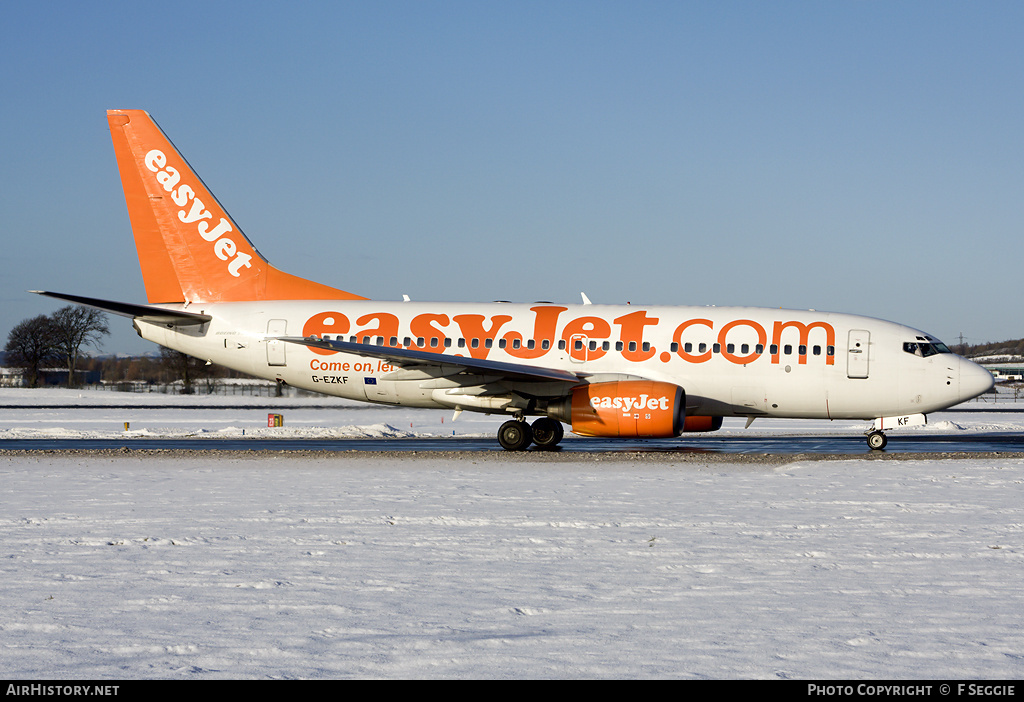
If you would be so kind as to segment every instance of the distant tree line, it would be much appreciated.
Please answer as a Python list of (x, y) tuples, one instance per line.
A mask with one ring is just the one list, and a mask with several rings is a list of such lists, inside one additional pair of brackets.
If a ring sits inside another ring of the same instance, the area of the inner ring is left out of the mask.
[(50, 315), (41, 315), (24, 320), (11, 329), (4, 350), (4, 362), (7, 366), (21, 369), (30, 387), (39, 387), (42, 370), (57, 366), (67, 369), (67, 387), (75, 386), (77, 371), (96, 371), (104, 383), (139, 382), (162, 385), (182, 381), (182, 393), (191, 393), (197, 382), (214, 382), (218, 379), (230, 377), (250, 377), (167, 348), (161, 348), (159, 355), (131, 357), (101, 357), (83, 355), (87, 348), (100, 349), (103, 337), (110, 334), (106, 313), (92, 308), (71, 305), (60, 309)]
[(82, 361), (81, 370), (98, 371), (102, 381), (107, 384), (128, 383), (145, 383), (155, 385), (164, 385), (181, 382), (183, 394), (191, 394), (195, 386), (202, 383), (213, 384), (220, 380), (230, 378), (251, 378), (251, 376), (214, 364), (208, 364), (202, 360), (174, 350), (162, 347), (157, 355), (124, 357), (106, 356), (89, 357)]
[(970, 344), (950, 345), (951, 350), (960, 355), (971, 358), (990, 356), (1007, 356), (1011, 360), (1024, 359), (1024, 339), (996, 342), (988, 342), (981, 344)]

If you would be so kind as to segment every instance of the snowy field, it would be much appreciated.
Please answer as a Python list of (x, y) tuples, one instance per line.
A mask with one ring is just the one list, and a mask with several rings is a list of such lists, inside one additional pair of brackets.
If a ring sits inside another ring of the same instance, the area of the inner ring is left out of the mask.
[[(0, 439), (65, 438), (120, 438), (127, 439), (200, 437), (213, 438), (359, 438), (432, 436), (495, 437), (499, 425), (509, 417), (464, 412), (453, 422), (453, 412), (376, 405), (326, 396), (303, 396), (276, 398), (242, 395), (179, 395), (155, 393), (130, 393), (90, 390), (0, 388)], [(1013, 402), (1011, 394), (1007, 400), (965, 403), (963, 412), (951, 411), (930, 415), (928, 425), (899, 430), (900, 435), (909, 433), (1024, 432), (1024, 402)], [(871, 423), (862, 421), (759, 419), (747, 429), (743, 418), (726, 418), (723, 428), (715, 436), (741, 435), (816, 434), (862, 435)], [(283, 414), (284, 427), (267, 427), (269, 412)], [(969, 411), (978, 408), (989, 410), (984, 412)], [(567, 431), (567, 441), (575, 438)]]
[[(6, 678), (576, 678), (1021, 678), (1024, 668), (1024, 460), (1015, 458), (947, 460), (854, 460), (756, 464), (581, 454), (574, 460), (502, 452), (436, 456), (172, 453), (148, 455), (133, 453), (0, 455), (0, 668)], [(266, 431), (267, 398), (253, 398), (253, 410), (111, 409), (133, 397), (152, 405), (156, 396), (46, 390), (33, 404), (95, 404), (95, 410), (14, 410), (26, 391), (0, 390), (0, 437), (124, 435), (123, 422), (143, 433)], [(416, 434), (490, 433), (499, 419), (390, 409), (358, 409), (327, 398), (282, 400), (287, 432), (365, 432), (381, 425)], [(939, 415), (930, 431), (1020, 430), (1023, 422), (1011, 412)], [(854, 425), (764, 422), (759, 431), (849, 431)], [(169, 403), (240, 402), (240, 398), (158, 397)], [(302, 409), (311, 402), (337, 409)]]

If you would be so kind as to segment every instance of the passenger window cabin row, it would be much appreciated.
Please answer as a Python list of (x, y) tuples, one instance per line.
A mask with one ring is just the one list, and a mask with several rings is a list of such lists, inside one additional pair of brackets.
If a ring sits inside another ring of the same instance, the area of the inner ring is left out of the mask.
[[(809, 347), (814, 356), (821, 356), (824, 348), (825, 356), (835, 356), (835, 346), (831, 345), (825, 346), (815, 345), (810, 347), (806, 345), (799, 345), (796, 352), (802, 356), (807, 355)], [(739, 354), (746, 355), (751, 354), (751, 344), (739, 344)], [(795, 346), (789, 344), (781, 346), (783, 355), (792, 355)], [(766, 350), (763, 344), (757, 344), (753, 346), (755, 354), (760, 355)], [(780, 346), (776, 344), (768, 346), (770, 355), (778, 355)], [(698, 353), (705, 353), (708, 349), (708, 343), (699, 343), (696, 349)], [(727, 353), (732, 354), (736, 353), (737, 345), (730, 343), (725, 348)], [(715, 342), (711, 347), (712, 352), (717, 354), (722, 352), (721, 344)], [(687, 343), (683, 345), (685, 353), (692, 353), (694, 349), (693, 343)], [(678, 344), (672, 343), (672, 352), (677, 351)]]
[[(440, 348), (450, 348), (454, 345), (458, 348), (493, 348), (494, 339), (464, 338), (455, 339), (434, 337), (429, 339), (405, 337), (401, 340), (403, 347)], [(579, 338), (572, 340), (572, 350), (583, 351), (585, 346), (591, 351), (611, 351), (612, 343), (606, 340), (601, 342)], [(730, 354), (740, 353), (745, 356), (750, 354), (753, 347), (753, 353), (760, 355), (765, 351), (765, 345), (736, 344), (730, 343), (725, 345), (726, 352)], [(828, 356), (835, 356), (835, 348), (832, 344), (824, 347), (820, 345), (800, 345), (795, 348), (800, 356), (807, 356), (809, 347), (811, 355), (820, 356), (824, 352)], [(507, 338), (498, 339), (497, 347), (501, 349), (510, 347), (514, 349), (525, 348), (533, 351), (536, 347), (536, 341), (532, 339), (524, 341), (513, 339), (509, 345)], [(349, 342), (384, 346), (385, 337), (365, 335), (361, 337), (354, 335), (349, 337)], [(695, 351), (699, 354), (706, 353), (709, 347), (707, 343), (694, 344), (688, 341), (681, 346), (688, 355)], [(614, 346), (615, 351), (620, 352), (627, 348), (631, 352), (637, 351), (637, 341), (631, 341), (626, 344), (622, 341), (615, 341)], [(783, 355), (792, 355), (795, 346), (788, 344), (781, 347)], [(768, 347), (770, 355), (779, 355), (780, 345), (773, 344)], [(710, 345), (712, 353), (717, 354), (722, 352), (722, 344), (714, 343)], [(541, 350), (550, 350), (551, 340), (545, 339), (540, 342)], [(398, 346), (398, 337), (389, 337), (387, 346)], [(564, 351), (567, 347), (566, 340), (558, 340), (557, 348)], [(669, 346), (672, 353), (679, 352), (679, 343), (674, 342)], [(641, 346), (643, 351), (649, 351), (651, 346), (650, 342), (643, 342)], [(337, 335), (336, 340), (343, 340), (343, 336)]]

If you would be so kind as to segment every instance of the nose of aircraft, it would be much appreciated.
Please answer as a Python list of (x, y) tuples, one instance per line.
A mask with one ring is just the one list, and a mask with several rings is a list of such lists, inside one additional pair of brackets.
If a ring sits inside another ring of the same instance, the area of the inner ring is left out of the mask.
[(961, 402), (969, 400), (990, 390), (994, 385), (994, 379), (991, 373), (979, 365), (964, 358), (959, 358), (959, 397)]

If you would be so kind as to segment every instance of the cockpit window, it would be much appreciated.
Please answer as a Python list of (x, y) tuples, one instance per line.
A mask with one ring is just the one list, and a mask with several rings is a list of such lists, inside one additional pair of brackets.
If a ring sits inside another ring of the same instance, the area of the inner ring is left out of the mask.
[(923, 357), (927, 357), (942, 353), (951, 353), (947, 346), (941, 342), (935, 341), (930, 342), (918, 341), (913, 342), (905, 342), (903, 345), (904, 352)]

